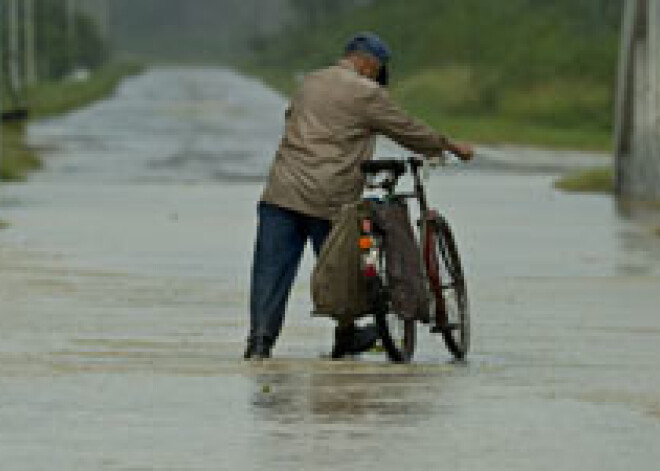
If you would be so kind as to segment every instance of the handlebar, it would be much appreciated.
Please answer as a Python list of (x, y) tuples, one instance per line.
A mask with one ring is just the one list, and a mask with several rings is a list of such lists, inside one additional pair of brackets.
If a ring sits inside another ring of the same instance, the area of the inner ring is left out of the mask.
[(444, 153), (436, 158), (425, 159), (418, 157), (409, 157), (406, 159), (382, 159), (365, 161), (361, 163), (360, 168), (363, 174), (368, 175), (376, 175), (382, 172), (389, 172), (396, 180), (407, 172), (407, 166), (414, 172), (428, 163), (432, 166), (443, 165), (448, 161)]

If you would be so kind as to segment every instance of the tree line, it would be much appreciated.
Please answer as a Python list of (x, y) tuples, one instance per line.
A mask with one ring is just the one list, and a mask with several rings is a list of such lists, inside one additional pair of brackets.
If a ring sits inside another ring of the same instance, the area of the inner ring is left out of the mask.
[(28, 2), (21, 0), (0, 0), (0, 32), (3, 93), (15, 96), (21, 93), (30, 64), (29, 43), (32, 42), (34, 54), (34, 73), (39, 80), (49, 81), (62, 79), (77, 68), (95, 69), (107, 61), (109, 56), (109, 47), (100, 34), (97, 26), (92, 19), (79, 11), (67, 11), (67, 3), (60, 0), (32, 0), (31, 4), (32, 8), (28, 10)]

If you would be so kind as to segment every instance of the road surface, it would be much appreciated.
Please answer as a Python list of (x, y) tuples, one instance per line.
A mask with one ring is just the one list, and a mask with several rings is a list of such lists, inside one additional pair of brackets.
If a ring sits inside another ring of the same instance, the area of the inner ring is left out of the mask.
[(285, 100), (259, 83), (221, 68), (156, 68), (126, 82), (113, 98), (60, 118), (31, 125), (30, 141), (41, 150), (47, 166), (27, 183), (0, 186), (1, 217), (12, 225), (0, 232), (0, 469), (11, 471), (64, 470), (349, 470), (442, 469), (488, 471), (655, 469), (660, 457), (660, 244), (647, 227), (621, 219), (608, 196), (571, 196), (551, 189), (555, 175), (536, 169), (509, 171), (503, 166), (476, 165), (438, 171), (429, 180), (429, 200), (440, 206), (454, 225), (465, 262), (471, 296), (474, 329), (473, 350), (467, 365), (454, 365), (438, 340), (424, 334), (414, 364), (394, 367), (376, 353), (358, 361), (330, 362), (319, 357), (331, 347), (332, 323), (310, 317), (308, 274), (313, 260), (307, 255), (290, 305), (287, 323), (272, 360), (259, 365), (240, 360), (246, 331), (249, 271), (259, 193), (281, 130)]

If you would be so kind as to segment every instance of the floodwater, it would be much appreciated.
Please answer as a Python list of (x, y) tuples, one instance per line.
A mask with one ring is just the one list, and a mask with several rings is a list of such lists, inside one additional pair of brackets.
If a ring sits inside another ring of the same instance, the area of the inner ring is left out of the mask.
[(306, 259), (289, 308), (286, 328), (271, 361), (250, 364), (241, 360), (246, 329), (249, 268), (255, 226), (255, 204), (281, 129), (285, 101), (259, 84), (227, 70), (159, 68), (127, 81), (112, 99), (66, 116), (32, 125), (29, 139), (41, 149), (48, 166), (26, 184), (0, 187), (0, 217), (12, 225), (0, 232), (0, 470), (392, 470), (396, 469), (515, 470), (656, 470), (660, 455), (660, 243), (649, 227), (621, 219), (607, 196), (572, 196), (552, 190), (553, 174), (478, 164), (434, 172), (428, 184), (430, 201), (440, 206), (454, 225), (466, 265), (474, 324), (473, 351), (467, 364), (453, 364), (439, 340), (424, 334), (413, 365), (391, 366), (380, 353), (358, 360), (331, 362), (320, 357), (331, 347), (332, 323), (310, 317), (308, 273), (313, 260)]

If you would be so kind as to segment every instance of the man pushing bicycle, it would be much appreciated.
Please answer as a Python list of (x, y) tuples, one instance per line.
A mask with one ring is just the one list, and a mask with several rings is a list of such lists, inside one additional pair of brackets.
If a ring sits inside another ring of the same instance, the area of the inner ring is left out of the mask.
[[(306, 243), (309, 239), (317, 256), (330, 231), (332, 219), (344, 205), (360, 200), (364, 183), (360, 168), (360, 162), (373, 158), (376, 135), (384, 135), (419, 154), (433, 156), (448, 151), (467, 161), (473, 157), (472, 146), (454, 142), (409, 116), (392, 101), (386, 89), (388, 82), (388, 64), (391, 54), (387, 45), (374, 33), (359, 33), (346, 46), (344, 56), (336, 65), (308, 74), (287, 108), (285, 131), (271, 168), (269, 178), (258, 205), (258, 224), (252, 271), (250, 305), (250, 329), (244, 358), (268, 358), (282, 328), (287, 303)], [(332, 358), (363, 353), (377, 342), (378, 332), (374, 326), (358, 327), (352, 323), (340, 323), (336, 326)]]

